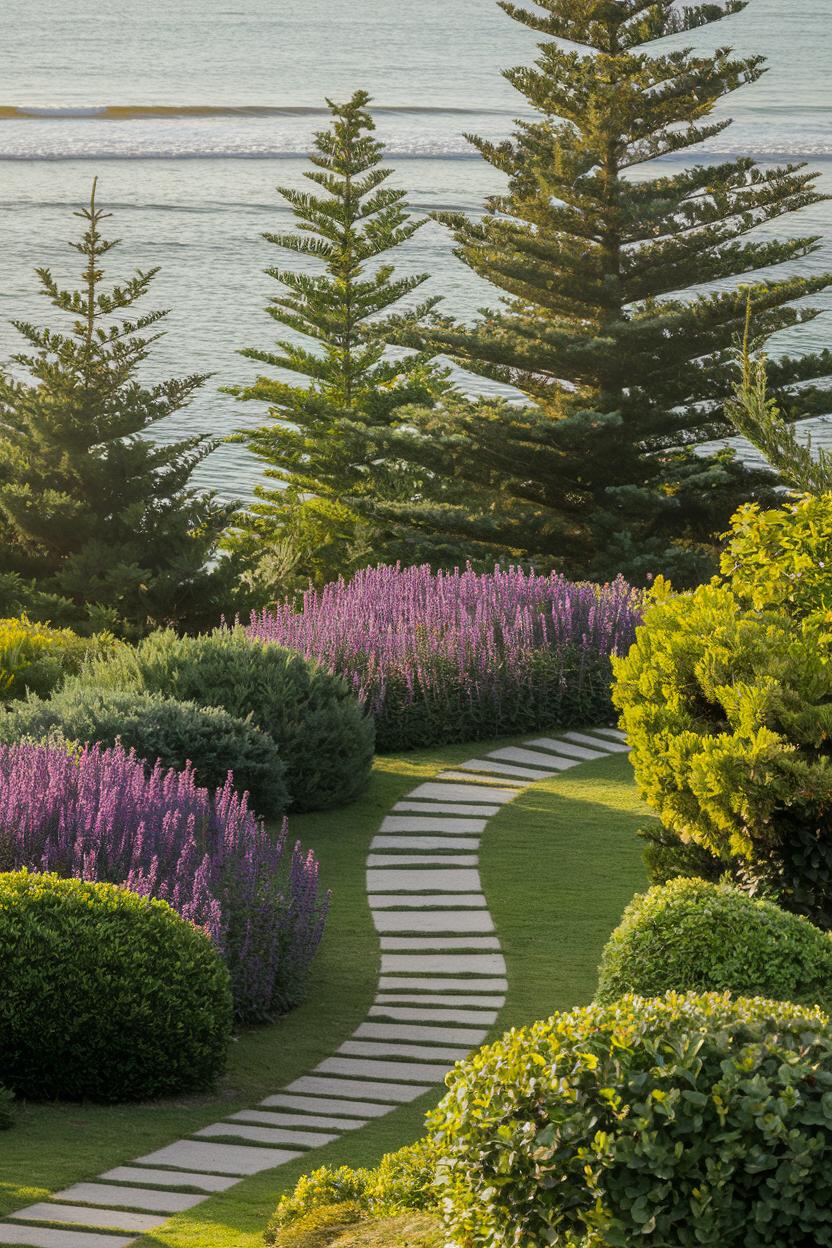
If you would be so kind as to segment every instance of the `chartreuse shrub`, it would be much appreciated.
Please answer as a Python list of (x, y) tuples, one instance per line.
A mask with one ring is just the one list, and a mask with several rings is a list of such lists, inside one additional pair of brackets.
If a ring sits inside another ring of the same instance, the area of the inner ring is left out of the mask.
[(87, 657), (107, 649), (114, 644), (105, 634), (94, 637), (81, 637), (69, 629), (56, 629), (44, 624), (31, 621), (25, 616), (15, 618), (0, 619), (0, 703), (22, 697), (28, 692), (45, 695), (52, 691), (68, 676), (78, 671)]
[(198, 636), (179, 637), (171, 629), (150, 634), (134, 649), (124, 646), (110, 659), (90, 664), (83, 675), (84, 682), (108, 688), (156, 693), (178, 700), (223, 708), (231, 715), (246, 718), (273, 739), (286, 766), (286, 779), (294, 810), (323, 809), (355, 800), (368, 782), (373, 756), (374, 735), (372, 720), (363, 713), (356, 698), (341, 679), (289, 649), (249, 639), (242, 628), (220, 629)]
[(729, 884), (712, 884), (700, 879), (677, 879), (632, 900), (602, 954), (596, 1000), (604, 1004), (628, 993), (651, 998), (667, 991), (729, 991), (738, 994), (799, 1002), (832, 1010), (832, 939), (804, 918), (788, 913), (772, 902), (754, 899)]
[(436, 1180), (450, 1239), (461, 1248), (538, 1248), (542, 1244), (667, 1248), (719, 1245), (723, 1248), (822, 1248), (832, 1241), (832, 1030), (824, 1014), (797, 1005), (722, 995), (669, 994), (654, 1001), (628, 996), (609, 1006), (591, 1005), (509, 1033), (456, 1067), (448, 1079), (449, 1091), (427, 1122), (439, 1159)]
[(697, 844), (724, 862), (739, 858), (739, 878), (774, 895), (787, 908), (804, 914), (825, 928), (832, 926), (832, 652), (829, 610), (832, 599), (832, 496), (800, 499), (770, 513), (749, 506), (738, 513), (722, 564), (722, 579), (687, 595), (673, 596), (665, 584), (658, 587), (628, 656), (612, 660), (616, 677), (613, 695), (631, 744), (636, 777), (643, 794), (671, 833)]
[(22, 871), (0, 874), (0, 1082), (28, 1098), (58, 1098), (115, 1101), (150, 1098), (209, 1087), (224, 1068), (233, 1017), (228, 973), (209, 935), (177, 915), (165, 901), (148, 899), (113, 885)]
[(250, 722), (232, 715), (218, 707), (205, 707), (192, 702), (179, 702), (155, 693), (96, 688), (75, 682), (45, 700), (32, 698), (16, 703), (0, 719), (0, 742), (11, 743), (22, 740), (44, 740), (58, 736), (69, 742), (113, 746), (119, 743), (152, 765), (160, 761), (163, 767), (181, 769), (191, 762), (198, 783), (212, 791), (223, 787), (232, 771), (235, 790), (249, 793), (252, 807), (265, 818), (283, 814), (290, 803), (285, 782), (285, 766), (271, 737)]

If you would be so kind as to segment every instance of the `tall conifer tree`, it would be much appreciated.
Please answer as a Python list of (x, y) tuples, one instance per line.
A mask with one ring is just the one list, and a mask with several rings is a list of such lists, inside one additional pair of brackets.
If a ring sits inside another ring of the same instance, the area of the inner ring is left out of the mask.
[[(752, 283), (757, 330), (763, 338), (819, 315), (795, 302), (828, 286), (830, 275), (753, 278), (757, 271), (803, 259), (818, 246), (813, 236), (779, 241), (754, 236), (753, 229), (819, 201), (814, 175), (800, 165), (764, 170), (747, 157), (684, 167), (650, 164), (717, 136), (731, 123), (710, 118), (719, 100), (764, 73), (761, 57), (739, 58), (726, 49), (703, 55), (661, 41), (719, 21), (746, 8), (746, 0), (681, 7), (672, 0), (539, 0), (533, 10), (502, 3), (509, 16), (548, 37), (534, 66), (511, 69), (505, 75), (535, 110), (536, 119), (519, 122), (510, 142), (471, 141), (507, 181), (506, 193), (492, 197), (481, 220), (443, 213), (462, 261), (504, 293), (503, 304), (469, 327), (447, 324), (430, 335), (432, 344), (469, 370), (519, 388), (532, 407), (452, 403), (446, 412), (427, 413), (386, 447), (428, 469), (443, 469), (477, 492), (479, 507), (377, 505), (376, 512), (469, 542), (472, 548), (550, 559), (576, 574), (608, 575), (620, 568), (637, 578), (654, 569), (691, 581), (708, 571), (707, 551), (739, 500), (766, 494), (768, 477), (748, 473), (726, 455), (704, 460), (688, 448), (731, 432), (723, 410), (734, 383), (732, 364)], [(825, 352), (771, 361), (769, 378), (784, 411), (809, 415), (828, 406), (828, 395), (812, 384), (832, 374), (832, 354)], [(792, 388), (809, 382), (795, 408)], [(717, 282), (714, 293), (684, 293)]]
[(14, 356), (15, 374), (0, 372), (0, 572), (35, 582), (34, 600), (64, 607), (66, 621), (136, 634), (156, 624), (199, 626), (215, 622), (229, 606), (229, 564), (210, 566), (233, 509), (209, 493), (190, 487), (192, 472), (215, 446), (202, 434), (161, 445), (145, 435), (161, 420), (183, 408), (206, 378), (196, 375), (146, 386), (138, 378), (166, 312), (136, 313), (132, 309), (146, 294), (158, 270), (137, 273), (123, 283), (104, 289), (102, 261), (117, 244), (102, 237), (100, 225), (108, 215), (97, 206), (94, 182), (89, 206), (76, 214), (86, 223), (81, 240), (70, 244), (85, 261), (80, 290), (64, 290), (47, 268), (37, 270), (43, 295), (68, 324), (67, 331), (14, 322), (31, 350)]
[(358, 516), (354, 505), (370, 491), (378, 498), (411, 500), (425, 472), (376, 455), (368, 433), (394, 426), (409, 405), (430, 405), (447, 387), (443, 375), (420, 353), (391, 357), (386, 347), (393, 338), (418, 332), (437, 300), (415, 303), (408, 299), (428, 278), (425, 274), (398, 276), (385, 257), (423, 227), (405, 209), (406, 192), (386, 185), (393, 171), (381, 165), (383, 147), (373, 136), (375, 125), (367, 109), (370, 97), (360, 90), (344, 105), (329, 102), (332, 125), (315, 136), (311, 170), (303, 174), (316, 190), (278, 189), (295, 217), (296, 231), (264, 235), (269, 242), (304, 259), (302, 269), (278, 267), (267, 270), (282, 288), (267, 308), (272, 319), (295, 336), (280, 338), (275, 351), (245, 350), (242, 355), (300, 379), (294, 382), (262, 375), (253, 385), (233, 391), (242, 399), (268, 403), (268, 423), (237, 436), (266, 464), (265, 477), (280, 484), (257, 487), (257, 499), (230, 543), (258, 566), (261, 579), (283, 589), (310, 579), (319, 583), (382, 557), (395, 558), (404, 553), (394, 532), (383, 534)]

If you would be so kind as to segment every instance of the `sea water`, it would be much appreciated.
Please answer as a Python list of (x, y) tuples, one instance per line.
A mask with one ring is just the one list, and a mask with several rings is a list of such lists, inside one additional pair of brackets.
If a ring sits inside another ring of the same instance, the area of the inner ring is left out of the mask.
[[(525, 104), (501, 75), (502, 68), (532, 60), (536, 36), (506, 16), (492, 0), (301, 0), (142, 0), (137, 4), (118, 0), (4, 0), (0, 128), (0, 361), (22, 345), (9, 319), (53, 320), (37, 292), (34, 266), (47, 264), (64, 283), (78, 285), (78, 259), (65, 244), (82, 226), (71, 214), (88, 198), (92, 177), (99, 178), (99, 202), (114, 215), (105, 228), (124, 241), (109, 265), (114, 277), (160, 265), (151, 306), (171, 308), (164, 339), (154, 347), (149, 377), (204, 371), (212, 376), (187, 410), (166, 423), (162, 437), (203, 430), (218, 438), (261, 421), (263, 408), (235, 401), (222, 388), (252, 381), (258, 368), (237, 354), (242, 347), (268, 348), (277, 331), (264, 309), (275, 288), (265, 268), (294, 261), (261, 238), (292, 223), (275, 187), (300, 185), (312, 134), (326, 123), (325, 97), (344, 100), (359, 86), (372, 93), (379, 136), (414, 212), (424, 215), (443, 208), (478, 213), (486, 195), (500, 189), (500, 177), (473, 152), (464, 135), (506, 136)], [(832, 0), (753, 0), (743, 13), (691, 35), (683, 41), (704, 49), (728, 43), (744, 54), (763, 53), (771, 69), (760, 82), (733, 95), (721, 110), (735, 125), (700, 151), (702, 157), (751, 153), (763, 161), (808, 160), (820, 171), (820, 187), (832, 194)], [(430, 222), (396, 256), (401, 271), (431, 274), (422, 293), (442, 295), (446, 312), (467, 318), (498, 296), (454, 258), (446, 231)], [(261, 469), (240, 446), (222, 446), (200, 468), (200, 480), (230, 497), (248, 498)], [(832, 209), (825, 203), (766, 227), (767, 235), (822, 234), (821, 248), (798, 266), (805, 273), (832, 270)], [(796, 352), (832, 345), (832, 293), (812, 300), (827, 311), (814, 323), (780, 336), (774, 348)]]

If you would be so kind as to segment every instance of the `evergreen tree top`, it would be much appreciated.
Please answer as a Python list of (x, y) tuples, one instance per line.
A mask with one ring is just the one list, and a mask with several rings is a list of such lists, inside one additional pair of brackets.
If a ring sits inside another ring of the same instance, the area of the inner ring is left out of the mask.
[(520, 7), (507, 0), (500, 0), (500, 5), (512, 18), (541, 33), (586, 46), (611, 55), (715, 22), (742, 11), (750, 0), (724, 0), (720, 3), (680, 6), (676, 0), (535, 0), (542, 13)]

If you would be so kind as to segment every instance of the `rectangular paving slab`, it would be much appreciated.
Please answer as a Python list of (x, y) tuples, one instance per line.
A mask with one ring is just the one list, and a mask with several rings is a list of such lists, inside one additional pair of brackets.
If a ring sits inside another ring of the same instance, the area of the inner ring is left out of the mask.
[(467, 1006), (500, 1009), (505, 1003), (505, 995), (486, 996), (474, 995), (466, 996), (460, 995), (446, 996), (439, 994), (426, 994), (388, 993), (380, 992), (376, 998), (377, 1004), (388, 1004), (411, 1005), (423, 1004), (430, 1005), (444, 1005), (448, 1007), (463, 1007)]
[(375, 1098), (381, 1101), (401, 1104), (410, 1102), (422, 1094), (424, 1088), (418, 1086), (385, 1082), (310, 1075), (301, 1077), (289, 1086), (294, 1090), (316, 1094), (348, 1097), (353, 1095), (357, 1098)]
[(277, 1127), (289, 1127), (301, 1130), (312, 1128), (331, 1128), (338, 1132), (361, 1128), (367, 1124), (368, 1118), (351, 1118), (320, 1115), (268, 1111), (253, 1109), (236, 1112), (228, 1117), (228, 1122), (249, 1122), (259, 1125)]
[(149, 1184), (162, 1187), (196, 1187), (210, 1193), (224, 1191), (238, 1183), (239, 1178), (227, 1178), (216, 1175), (204, 1174), (174, 1170), (163, 1170), (125, 1165), (117, 1167), (99, 1176), (102, 1179), (116, 1182)]
[(479, 801), (502, 805), (515, 799), (517, 793), (513, 790), (491, 787), (487, 789), (472, 787), (462, 784), (451, 784), (431, 782), (425, 782), (410, 792), (409, 797), (453, 801)]
[(479, 1030), (467, 1027), (429, 1026), (421, 1025), (413, 1026), (391, 1023), (362, 1023), (353, 1034), (359, 1038), (387, 1040), (408, 1040), (474, 1047), (482, 1044), (488, 1034), (486, 1029)]
[(371, 893), (383, 893), (399, 891), (420, 892), (458, 892), (468, 890), (479, 893), (482, 887), (478, 871), (473, 869), (443, 869), (438, 867), (430, 869), (409, 868), (400, 870), (371, 868), (367, 870), (367, 891)]
[(447, 992), (464, 991), (474, 988), (479, 991), (498, 992), (505, 993), (508, 988), (507, 979), (502, 977), (480, 978), (473, 982), (468, 978), (449, 978), (394, 976), (383, 976), (379, 982), (379, 989), (390, 990), (405, 988), (409, 990), (421, 989), (425, 991), (434, 992), (449, 991)]
[(487, 758), (508, 763), (516, 763), (536, 769), (540, 769), (546, 774), (551, 774), (555, 771), (565, 770), (576, 765), (574, 761), (567, 758), (561, 758), (542, 752), (529, 749), (513, 747), (506, 747), (488, 753)]
[(23, 1246), (27, 1248), (124, 1248), (133, 1243), (135, 1236), (128, 1236), (36, 1226), (28, 1226), (3, 1223), (0, 1227), (0, 1244)]
[(419, 813), (427, 815), (469, 815), (476, 813), (483, 817), (490, 817), (496, 815), (501, 807), (495, 805), (483, 806), (485, 805), (466, 803), (402, 801), (396, 803), (392, 808), (394, 812), (406, 812)]
[(401, 1080), (406, 1083), (421, 1083), (427, 1086), (434, 1082), (440, 1082), (446, 1075), (452, 1064), (447, 1062), (433, 1064), (402, 1061), (387, 1061), (353, 1057), (339, 1057), (335, 1056), (324, 1060), (316, 1069), (323, 1074), (371, 1079)]
[(506, 774), (532, 783), (558, 773), (555, 768), (546, 772), (515, 764), (502, 763), (485, 758), (475, 758), (459, 765), (464, 769), (469, 769), (473, 772), (480, 772), (492, 774), (496, 780), (499, 775)]
[(191, 1209), (208, 1198), (207, 1194), (198, 1195), (170, 1192), (158, 1192), (127, 1186), (115, 1186), (93, 1182), (82, 1182), (53, 1194), (53, 1199), (65, 1202), (78, 1202), (107, 1207), (121, 1207), (158, 1213), (172, 1214)]
[(382, 950), (392, 951), (413, 950), (437, 950), (441, 951), (481, 949), (500, 950), (500, 940), (495, 936), (447, 934), (442, 936), (384, 936), (379, 940)]
[(201, 1138), (227, 1138), (248, 1140), (264, 1144), (291, 1145), (306, 1148), (321, 1147), (338, 1138), (338, 1134), (243, 1124), (238, 1121), (214, 1123), (195, 1132), (195, 1136)]
[(386, 1057), (407, 1058), (437, 1062), (446, 1061), (452, 1064), (466, 1057), (471, 1049), (467, 1047), (458, 1048), (402, 1043), (390, 1041), (374, 1041), (350, 1040), (344, 1042), (336, 1052), (349, 1056), (382, 1058)]
[(406, 908), (427, 909), (432, 907), (441, 908), (452, 908), (465, 907), (473, 909), (486, 908), (486, 899), (482, 894), (468, 893), (447, 895), (419, 895), (413, 896), (394, 894), (374, 894), (369, 898), (370, 910), (382, 910), (388, 908)]
[(490, 1026), (496, 1021), (497, 1011), (456, 1009), (436, 1007), (407, 1007), (375, 1005), (370, 1008), (368, 1017), (377, 1018), (385, 1018), (397, 1021), (451, 1022), (475, 1024)]
[(611, 728), (596, 728), (592, 730), (592, 735), (599, 735), (603, 737), (609, 737), (620, 742), (627, 742), (627, 734), (619, 729)]
[(570, 731), (563, 734), (564, 738), (582, 745), (593, 746), (599, 747), (611, 753), (630, 753), (630, 748), (628, 745), (611, 740), (607, 741), (603, 741), (598, 738), (579, 732)]
[(488, 911), (452, 911), (435, 910), (426, 912), (402, 913), (388, 911), (374, 912), (373, 919), (376, 930), (381, 933), (398, 932), (438, 932), (489, 933), (494, 931), (493, 919)]
[(592, 760), (604, 756), (605, 751), (601, 749), (592, 749), (566, 741), (561, 741), (551, 738), (545, 737), (529, 742), (528, 744), (553, 753), (567, 756), (576, 761), (571, 765), (576, 765), (579, 760)]
[(368, 855), (367, 862), (367, 867), (410, 866), (477, 866), (479, 862), (478, 854), (458, 854), (450, 853), (442, 855), (438, 854), (377, 853)]
[(431, 836), (395, 835), (378, 835), (372, 839), (370, 850), (417, 850), (461, 850), (478, 851), (480, 844), (480, 836), (453, 836), (449, 835)]
[(446, 972), (450, 974), (464, 972), (479, 975), (494, 975), (506, 973), (505, 959), (499, 954), (464, 954), (444, 955), (439, 953), (433, 954), (403, 954), (388, 953), (382, 955), (381, 968), (382, 973), (398, 973), (410, 971), (421, 974)]
[[(457, 770), (448, 770), (438, 773), (436, 779), (442, 781), (464, 781), (468, 785), (479, 785), (482, 791), (487, 794), (493, 791), (493, 786), (498, 784), (503, 787), (508, 786), (514, 786), (514, 797), (525, 786), (523, 781), (505, 776), (490, 778), (484, 775), (478, 775)], [(482, 800), (487, 801), (492, 799), (486, 796)]]
[(46, 1202), (38, 1202), (9, 1215), (13, 1218), (30, 1221), (59, 1222), (94, 1228), (111, 1228), (115, 1231), (142, 1233), (155, 1229), (165, 1221), (165, 1215), (132, 1213), (115, 1210), (87, 1208), (80, 1206)]
[(186, 1140), (180, 1140), (136, 1160), (140, 1163), (184, 1169), (199, 1170), (211, 1173), (245, 1176), (256, 1174), (278, 1167), (303, 1155), (300, 1151), (276, 1148), (252, 1147), (247, 1146)]
[(289, 1108), (312, 1114), (325, 1113), (336, 1115), (361, 1115), (367, 1119), (380, 1117), (391, 1111), (395, 1106), (366, 1101), (337, 1099), (329, 1096), (292, 1095), (282, 1092), (264, 1099), (260, 1105)]
[(445, 833), (452, 836), (458, 836), (466, 834), (481, 834), (487, 825), (487, 820), (483, 818), (466, 818), (451, 816), (388, 815), (383, 819), (379, 829), (381, 834), (406, 833), (410, 834), (425, 833)]

